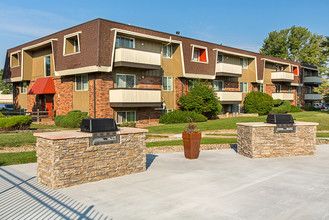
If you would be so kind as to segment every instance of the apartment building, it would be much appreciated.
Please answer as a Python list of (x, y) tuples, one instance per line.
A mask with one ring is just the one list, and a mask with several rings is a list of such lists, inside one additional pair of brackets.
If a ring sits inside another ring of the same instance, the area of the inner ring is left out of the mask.
[(143, 123), (157, 120), (164, 111), (178, 108), (177, 101), (179, 97), (187, 92), (193, 80), (198, 79), (210, 81), (223, 106), (223, 113), (239, 112), (243, 105), (243, 101), (247, 93), (253, 91), (259, 91), (267, 93), (276, 99), (288, 100), (294, 104), (300, 106), (321, 100), (321, 96), (314, 94), (314, 87), (322, 83), (315, 67), (225, 46), (179, 36), (101, 19), (96, 19), (16, 47), (7, 51), (3, 80), (13, 83), (15, 109), (55, 111), (57, 115), (65, 114), (71, 110), (80, 110), (88, 112), (91, 117), (108, 117), (115, 118), (119, 124), (126, 121), (137, 121)]

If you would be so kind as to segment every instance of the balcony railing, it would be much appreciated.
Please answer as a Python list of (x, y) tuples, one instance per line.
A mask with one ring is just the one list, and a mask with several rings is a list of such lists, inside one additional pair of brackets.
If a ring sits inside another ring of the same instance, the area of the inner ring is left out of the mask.
[(238, 104), (242, 102), (242, 92), (226, 91), (218, 91), (220, 92), (216, 92), (216, 94), (220, 101), (224, 104)]
[(120, 66), (133, 67), (147, 69), (160, 69), (161, 67), (161, 58), (160, 53), (157, 53), (139, 50), (132, 48), (116, 48), (115, 51), (114, 65), (117, 67)]
[(306, 76), (303, 78), (303, 82), (306, 84), (321, 84), (322, 82), (322, 81), (321, 77), (317, 76)]
[(271, 77), (272, 81), (277, 82), (292, 82), (294, 79), (294, 73), (290, 72), (278, 71), (277, 72), (273, 72), (271, 73)]
[(314, 101), (317, 100), (321, 100), (322, 98), (322, 94), (312, 93), (314, 94), (305, 94), (304, 99), (306, 100), (310, 100)]
[(280, 99), (284, 101), (286, 100), (291, 101), (295, 100), (294, 99), (294, 94), (292, 93), (272, 93), (272, 98), (275, 99)]
[(161, 90), (149, 89), (111, 89), (109, 92), (110, 99), (110, 103), (111, 107), (161, 107)]
[(242, 76), (242, 66), (240, 65), (227, 63), (219, 62), (217, 63), (216, 64), (216, 75), (219, 76), (233, 76), (238, 77)]

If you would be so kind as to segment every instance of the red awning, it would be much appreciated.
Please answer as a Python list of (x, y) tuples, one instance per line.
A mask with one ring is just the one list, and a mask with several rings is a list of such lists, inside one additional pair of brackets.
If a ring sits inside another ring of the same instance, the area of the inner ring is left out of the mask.
[(28, 94), (55, 94), (55, 89), (54, 82), (52, 77), (44, 77), (46, 78), (41, 78), (37, 79), (30, 89), (29, 88)]

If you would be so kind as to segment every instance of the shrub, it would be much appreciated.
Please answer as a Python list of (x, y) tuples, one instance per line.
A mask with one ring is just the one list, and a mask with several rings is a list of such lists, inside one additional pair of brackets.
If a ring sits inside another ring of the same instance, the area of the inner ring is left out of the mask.
[(194, 83), (194, 87), (190, 89), (189, 93), (180, 97), (178, 102), (180, 106), (181, 109), (185, 111), (193, 111), (197, 113), (201, 114), (207, 117), (207, 118), (211, 118), (215, 117), (221, 112), (222, 108), (222, 106), (219, 101), (216, 94), (215, 95), (214, 89), (210, 87), (210, 83), (206, 82), (196, 81)]
[(5, 117), (0, 111), (0, 118), (4, 118)]
[(306, 111), (320, 111), (320, 108), (315, 108), (314, 106), (310, 105), (305, 105), (307, 106), (303, 106), (302, 109)]
[(272, 114), (283, 114), (291, 111), (291, 103), (288, 101), (284, 101), (283, 104), (277, 107), (273, 107), (271, 111), (269, 112)]
[(274, 107), (277, 107), (281, 105), (282, 104), (282, 100), (280, 99), (274, 99), (273, 102)]
[(294, 105), (291, 105), (290, 113), (291, 112), (302, 112), (302, 109)]
[(19, 130), (28, 129), (30, 125), (32, 122), (32, 118), (29, 116), (14, 116), (12, 117), (1, 117), (0, 120), (0, 129), (5, 130)]
[(195, 112), (187, 111), (175, 110), (170, 112), (169, 112), (161, 116), (159, 121), (160, 123), (169, 124), (182, 123), (186, 123), (190, 122), (190, 118), (193, 122), (202, 122), (207, 121), (207, 118), (203, 115)]
[(263, 115), (267, 113), (272, 109), (273, 105), (273, 98), (269, 95), (265, 93), (253, 91), (247, 94), (244, 102), (244, 106), (245, 110), (249, 113), (258, 113), (259, 115)]
[(74, 111), (70, 111), (67, 115), (60, 115), (55, 117), (55, 124), (58, 126), (72, 128), (76, 128), (80, 127), (80, 126), (82, 119), (89, 118), (91, 118), (89, 117), (87, 112), (82, 112), (79, 110), (72, 110)]
[(119, 125), (121, 127), (134, 127), (132, 128), (136, 127), (136, 122), (125, 122)]

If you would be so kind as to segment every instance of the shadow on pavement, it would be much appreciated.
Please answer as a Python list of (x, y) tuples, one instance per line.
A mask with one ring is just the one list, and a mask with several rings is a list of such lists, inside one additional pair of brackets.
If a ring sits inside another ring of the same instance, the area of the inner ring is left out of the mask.
[(146, 154), (146, 169), (148, 169), (151, 165), (155, 159), (157, 156), (158, 158), (158, 155), (150, 154)]
[(108, 219), (108, 217), (103, 215), (94, 209), (93, 205), (90, 206), (82, 204), (62, 194), (43, 185), (36, 181), (36, 177), (27, 176), (11, 167), (6, 167), (4, 168), (0, 168), (0, 219), (88, 219)]

